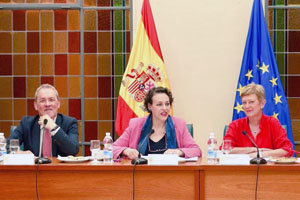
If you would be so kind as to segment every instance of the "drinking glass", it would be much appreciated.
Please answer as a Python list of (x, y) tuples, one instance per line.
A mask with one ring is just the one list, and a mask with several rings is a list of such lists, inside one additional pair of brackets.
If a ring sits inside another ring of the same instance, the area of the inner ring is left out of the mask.
[(10, 153), (13, 154), (17, 153), (20, 149), (19, 144), (19, 140), (17, 139), (11, 139), (10, 142), (10, 147), (9, 145)]
[(231, 140), (224, 140), (222, 146), (222, 150), (224, 154), (228, 155), (232, 148), (231, 145)]
[(97, 159), (97, 155), (99, 154), (100, 150), (100, 141), (98, 140), (91, 140), (90, 143), (91, 143), (90, 148), (93, 160), (92, 163), (95, 164), (99, 163), (99, 161)]

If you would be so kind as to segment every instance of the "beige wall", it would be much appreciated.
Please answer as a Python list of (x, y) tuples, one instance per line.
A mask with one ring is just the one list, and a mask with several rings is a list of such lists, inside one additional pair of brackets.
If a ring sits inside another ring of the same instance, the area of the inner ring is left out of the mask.
[[(216, 133), (219, 145), (222, 141), (224, 125), (231, 122), (233, 105), (235, 96), (235, 90), (240, 70), (243, 53), (247, 35), (249, 22), (253, 0), (189, 0), (185, 1), (179, 0), (150, 0), (152, 10), (161, 47), (173, 94), (175, 98), (174, 105), (174, 115), (185, 119), (187, 123), (194, 123), (194, 137), (196, 141), (200, 146), (204, 153), (206, 153), (206, 143), (210, 132), (212, 131)], [(138, 19), (140, 15), (143, 0), (133, 0), (133, 25), (135, 34)]]

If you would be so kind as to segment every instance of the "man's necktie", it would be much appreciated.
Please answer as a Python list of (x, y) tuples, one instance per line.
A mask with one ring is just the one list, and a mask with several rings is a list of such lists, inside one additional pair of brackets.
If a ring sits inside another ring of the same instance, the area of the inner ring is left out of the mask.
[(45, 129), (45, 132), (43, 144), (43, 157), (45, 157), (50, 158), (51, 156), (51, 135), (49, 130), (47, 129)]

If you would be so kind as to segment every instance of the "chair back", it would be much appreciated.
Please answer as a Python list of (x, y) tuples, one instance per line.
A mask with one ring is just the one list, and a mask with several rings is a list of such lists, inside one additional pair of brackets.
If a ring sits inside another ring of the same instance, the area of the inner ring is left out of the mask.
[(193, 137), (193, 124), (186, 124), (186, 126), (188, 130), (192, 137)]

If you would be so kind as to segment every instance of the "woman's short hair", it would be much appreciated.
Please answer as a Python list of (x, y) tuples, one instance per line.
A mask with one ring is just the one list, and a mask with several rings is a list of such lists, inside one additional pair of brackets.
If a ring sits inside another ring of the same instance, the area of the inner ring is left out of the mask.
[(169, 97), (170, 105), (172, 105), (174, 99), (173, 99), (171, 91), (167, 88), (163, 87), (152, 87), (154, 88), (150, 89), (146, 95), (144, 102), (144, 105), (146, 109), (150, 114), (151, 112), (152, 111), (148, 108), (148, 104), (151, 104), (152, 106), (153, 101), (152, 103), (152, 98), (155, 94), (162, 93), (166, 94)]
[(248, 95), (253, 94), (255, 94), (257, 97), (260, 103), (261, 102), (265, 99), (265, 91), (262, 85), (258, 84), (256, 84), (252, 82), (252, 83), (249, 84), (244, 87), (241, 92), (241, 98)]

